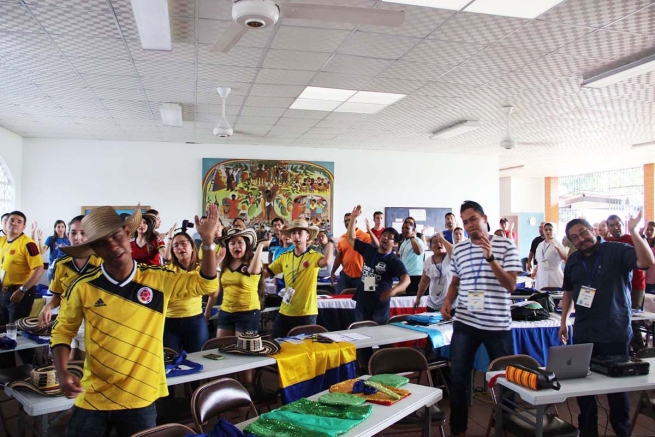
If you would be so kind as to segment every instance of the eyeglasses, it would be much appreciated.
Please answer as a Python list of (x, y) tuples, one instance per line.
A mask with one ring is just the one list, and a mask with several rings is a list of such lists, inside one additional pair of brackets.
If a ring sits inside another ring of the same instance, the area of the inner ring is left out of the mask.
[(583, 229), (577, 234), (569, 235), (569, 240), (573, 243), (577, 242), (579, 240), (583, 239), (587, 237), (592, 233), (589, 229)]
[(185, 247), (190, 245), (189, 241), (185, 240), (184, 240), (173, 244), (172, 247), (173, 249), (177, 249), (181, 247)]

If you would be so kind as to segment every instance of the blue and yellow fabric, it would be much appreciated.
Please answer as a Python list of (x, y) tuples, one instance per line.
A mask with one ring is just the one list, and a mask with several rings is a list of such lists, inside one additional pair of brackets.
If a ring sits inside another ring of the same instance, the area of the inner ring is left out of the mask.
[(299, 344), (293, 344), (285, 342), (281, 344), (281, 351), (273, 357), (277, 360), (283, 403), (290, 403), (301, 398), (310, 396), (327, 389), (333, 384), (356, 377), (356, 349), (353, 343), (317, 343), (308, 339)]

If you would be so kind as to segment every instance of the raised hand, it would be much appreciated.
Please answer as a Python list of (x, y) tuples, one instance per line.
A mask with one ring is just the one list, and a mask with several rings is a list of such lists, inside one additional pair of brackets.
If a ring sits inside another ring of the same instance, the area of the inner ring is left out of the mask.
[(635, 231), (637, 227), (641, 224), (642, 224), (643, 213), (642, 213), (641, 209), (640, 209), (636, 217), (630, 217), (630, 218), (628, 222), (628, 227), (629, 231)]
[(207, 217), (201, 225), (200, 220), (196, 214), (195, 219), (195, 223), (196, 229), (198, 233), (202, 238), (203, 242), (208, 243), (212, 241), (216, 232), (219, 223), (218, 214), (218, 208), (216, 204), (211, 204), (207, 211)]
[(490, 241), (487, 236), (488, 235), (482, 234), (481, 235), (480, 239), (481, 243), (479, 245), (482, 250), (485, 257), (486, 258), (490, 258), (492, 254), (492, 246)]
[(358, 205), (354, 208), (353, 209), (351, 215), (351, 219), (355, 219), (359, 216), (360, 216), (362, 212), (361, 207), (362, 206)]

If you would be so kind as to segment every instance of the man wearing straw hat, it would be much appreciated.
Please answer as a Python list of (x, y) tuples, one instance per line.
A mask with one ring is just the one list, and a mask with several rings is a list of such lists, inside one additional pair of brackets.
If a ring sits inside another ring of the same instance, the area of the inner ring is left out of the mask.
[(272, 335), (274, 339), (286, 336), (289, 330), (295, 327), (310, 324), (315, 324), (318, 315), (317, 298), (317, 282), (319, 269), (330, 265), (333, 260), (333, 244), (328, 242), (325, 256), (309, 248), (309, 244), (318, 234), (318, 227), (310, 226), (306, 220), (298, 218), (280, 232), (291, 237), (295, 249), (283, 254), (267, 267), (271, 277), (280, 273), (284, 274), (285, 287), (280, 293), (283, 298), (279, 312), (274, 322)]
[[(203, 224), (195, 217), (196, 228), (202, 239), (202, 249), (205, 253), (200, 270), (177, 274), (162, 267), (137, 264), (132, 258), (130, 248), (130, 236), (142, 221), (139, 209), (125, 223), (111, 207), (96, 208), (81, 221), (87, 238), (85, 243), (66, 247), (65, 254), (78, 258), (95, 254), (103, 259), (103, 265), (82, 276), (71, 284), (63, 297), (66, 301), (54, 326), (51, 338), (52, 352), (62, 391), (67, 397), (76, 399), (66, 432), (69, 436), (88, 435), (97, 436), (106, 435), (114, 426), (120, 435), (127, 436), (155, 426), (156, 410), (153, 401), (168, 394), (163, 355), (163, 327), (168, 304), (171, 298), (181, 299), (215, 292), (217, 285), (213, 238), (218, 221), (217, 205), (212, 205)], [(82, 381), (67, 370), (69, 347), (83, 319), (85, 324), (85, 341), (87, 353)]]

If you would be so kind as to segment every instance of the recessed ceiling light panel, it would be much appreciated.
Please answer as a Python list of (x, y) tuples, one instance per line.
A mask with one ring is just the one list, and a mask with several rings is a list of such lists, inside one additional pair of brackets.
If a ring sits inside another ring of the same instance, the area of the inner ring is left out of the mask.
[(341, 112), (362, 113), (373, 114), (383, 109), (388, 105), (384, 105), (365, 103), (357, 103), (345, 102), (335, 109), (334, 112)]
[(321, 100), (325, 100), (342, 102), (345, 101), (352, 96), (358, 91), (354, 90), (350, 90), (330, 88), (313, 87), (309, 86), (305, 88), (298, 98), (300, 99)]
[(534, 19), (563, 1), (564, 0), (476, 0), (470, 5), (463, 10), (470, 12), (518, 18)]
[(368, 103), (375, 104), (388, 105), (392, 104), (406, 96), (402, 94), (397, 94), (377, 92), (359, 91), (346, 101), (352, 103)]
[(403, 4), (417, 6), (436, 8), (442, 9), (455, 10), (459, 10), (468, 4), (472, 0), (382, 0), (383, 2)]
[(342, 102), (338, 101), (319, 100), (305, 99), (297, 98), (290, 107), (290, 109), (314, 110), (321, 111), (332, 111), (342, 104)]

